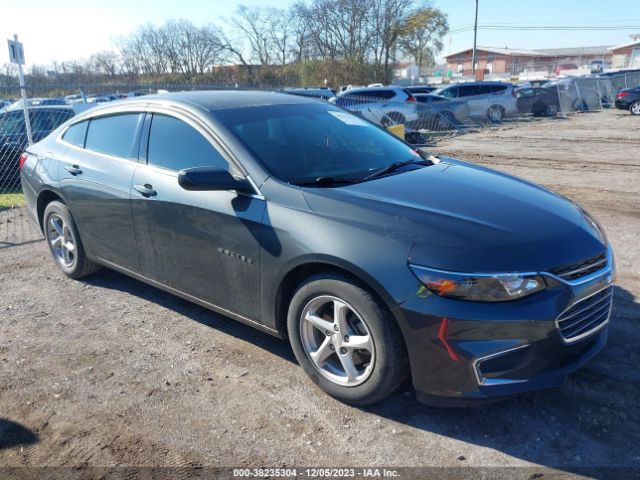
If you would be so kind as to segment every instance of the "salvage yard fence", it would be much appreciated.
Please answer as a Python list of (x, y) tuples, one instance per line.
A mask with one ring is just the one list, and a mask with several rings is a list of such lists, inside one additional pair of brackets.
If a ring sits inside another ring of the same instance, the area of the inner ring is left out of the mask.
[[(427, 145), (446, 135), (456, 135), (479, 128), (493, 128), (502, 124), (531, 120), (540, 116), (558, 116), (569, 117), (577, 112), (594, 112), (613, 107), (616, 95), (620, 89), (640, 86), (640, 72), (623, 72), (614, 75), (560, 78), (549, 82), (545, 87), (546, 100), (534, 100), (525, 105), (526, 101), (511, 93), (505, 99), (493, 94), (444, 100), (427, 95), (415, 94), (416, 101), (394, 102), (385, 97), (376, 97), (373, 90), (365, 95), (346, 92), (339, 97), (337, 104), (404, 137), (409, 143)], [(27, 101), (32, 139), (36, 143), (78, 112), (97, 105), (127, 97), (163, 92), (254, 88), (320, 98), (326, 101), (335, 94), (327, 88), (299, 88), (281, 82), (272, 85), (123, 83), (115, 84), (52, 84), (27, 87)], [(24, 110), (21, 102), (19, 86), (0, 86), (0, 210), (20, 198), (21, 187), (19, 169), (21, 155), (29, 145)], [(403, 125), (400, 130), (390, 127)]]

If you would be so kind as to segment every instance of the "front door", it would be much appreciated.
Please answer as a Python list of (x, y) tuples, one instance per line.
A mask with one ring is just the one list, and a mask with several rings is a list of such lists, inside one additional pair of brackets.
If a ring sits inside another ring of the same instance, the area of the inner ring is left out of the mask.
[(252, 319), (259, 319), (259, 265), (261, 222), (265, 209), (265, 201), (260, 198), (231, 191), (186, 191), (179, 186), (177, 178), (179, 170), (199, 166), (214, 166), (233, 171), (228, 161), (198, 127), (186, 117), (179, 118), (155, 113), (151, 120), (147, 145), (145, 151), (147, 164), (138, 166), (134, 174), (131, 192), (132, 209), (142, 275), (202, 300)]

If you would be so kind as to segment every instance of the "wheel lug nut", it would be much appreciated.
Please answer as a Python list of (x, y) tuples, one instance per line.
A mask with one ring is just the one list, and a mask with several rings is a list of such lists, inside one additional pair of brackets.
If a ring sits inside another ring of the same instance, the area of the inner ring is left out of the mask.
[(331, 336), (332, 334), (331, 332), (327, 330), (326, 333), (325, 331), (326, 336)]
[(347, 335), (344, 336), (344, 341), (347, 342), (349, 342), (349, 336)]
[(335, 346), (332, 344), (330, 344), (330, 348), (331, 350), (335, 350)]
[(347, 353), (347, 349), (343, 347), (340, 348), (340, 353), (344, 355), (345, 354)]
[(339, 329), (338, 325), (334, 325), (333, 327), (334, 331), (338, 331)]

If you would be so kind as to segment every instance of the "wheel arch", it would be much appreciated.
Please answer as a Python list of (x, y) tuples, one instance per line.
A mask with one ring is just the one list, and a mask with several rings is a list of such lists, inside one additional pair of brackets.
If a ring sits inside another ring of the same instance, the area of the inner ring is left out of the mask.
[(65, 199), (61, 196), (59, 192), (54, 189), (47, 188), (42, 190), (38, 193), (36, 204), (36, 212), (38, 223), (40, 227), (41, 231), (44, 231), (44, 227), (43, 223), (44, 219), (44, 213), (47, 205), (53, 201), (59, 201), (66, 205)]
[(273, 313), (277, 330), (282, 338), (287, 338), (287, 314), (289, 302), (298, 286), (309, 277), (323, 273), (335, 273), (342, 274), (370, 292), (382, 306), (388, 309), (395, 319), (392, 309), (397, 304), (383, 286), (364, 270), (352, 264), (341, 259), (325, 256), (314, 256), (310, 258), (302, 258), (288, 265), (281, 276), (273, 303)]

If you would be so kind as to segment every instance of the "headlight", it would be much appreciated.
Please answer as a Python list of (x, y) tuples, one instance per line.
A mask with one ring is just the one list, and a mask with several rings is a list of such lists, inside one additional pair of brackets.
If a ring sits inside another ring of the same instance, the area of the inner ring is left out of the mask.
[(472, 301), (493, 302), (509, 301), (522, 298), (544, 289), (545, 285), (544, 279), (539, 275), (533, 274), (500, 274), (478, 275), (453, 272), (447, 272), (414, 265), (410, 265), (411, 270), (426, 288), (440, 296)]
[(592, 227), (597, 237), (605, 246), (608, 245), (608, 240), (606, 234), (604, 230), (600, 225), (588, 212), (581, 208), (582, 213), (583, 217), (588, 225)]

